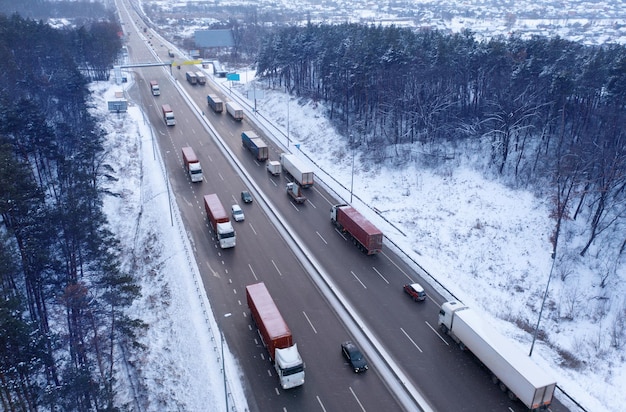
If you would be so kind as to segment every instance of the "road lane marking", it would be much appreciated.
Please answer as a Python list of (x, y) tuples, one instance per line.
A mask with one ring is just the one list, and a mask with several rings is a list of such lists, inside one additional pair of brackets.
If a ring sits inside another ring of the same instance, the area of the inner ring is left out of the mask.
[(273, 265), (278, 273), (280, 277), (282, 277), (282, 273), (281, 272), (277, 266), (273, 259), (271, 261)]
[(356, 395), (352, 388), (350, 386), (349, 389), (355, 399), (359, 405), (362, 411), (365, 412), (366, 410), (363, 406), (359, 399)]
[(214, 270), (213, 269), (208, 261), (206, 262), (205, 262), (210, 271), (213, 275), (213, 276), (218, 278), (220, 277), (218, 273)]
[(316, 231), (316, 233), (326, 245), (328, 244), (326, 240), (324, 239), (320, 233)]
[(341, 231), (337, 228), (335, 228), (335, 231), (346, 241), (348, 240)]
[(424, 352), (422, 350), (416, 343), (408, 334), (403, 328), (400, 328), (401, 330), (404, 334), (417, 349), (422, 353)]
[(366, 289), (367, 289), (367, 288), (359, 278), (352, 270), (351, 272), (352, 274), (362, 286)]
[(330, 200), (326, 198), (323, 194), (323, 193), (318, 190), (317, 187), (313, 186), (313, 190), (314, 190), (323, 198), (327, 201), (329, 205), (333, 205), (333, 203), (329, 201)]
[(256, 231), (251, 223), (249, 223), (249, 225), (256, 236), (257, 235), (258, 235)]
[(252, 264), (248, 264), (250, 270), (255, 280), (259, 280), (258, 279), (251, 265)]
[(323, 404), (319, 396), (316, 396), (317, 399), (319, 404), (320, 404), (320, 406), (322, 410), (322, 411), (326, 412), (326, 409)]
[(411, 277), (402, 269), (383, 251), (384, 252), (381, 252), (388, 260), (410, 280), (411, 280)]
[(389, 281), (374, 267), (372, 267), (373, 270), (388, 284), (389, 284)]
[(307, 315), (306, 312), (303, 311), (303, 314), (310, 325), (315, 334), (317, 334), (316, 328), (313, 325), (311, 321)]
[(448, 342), (442, 337), (436, 329), (432, 327), (428, 321), (425, 321), (425, 322), (430, 329), (447, 345), (450, 346)]

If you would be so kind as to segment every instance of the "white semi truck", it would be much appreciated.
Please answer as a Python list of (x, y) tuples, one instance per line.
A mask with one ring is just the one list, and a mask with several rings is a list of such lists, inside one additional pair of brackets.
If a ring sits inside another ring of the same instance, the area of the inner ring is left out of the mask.
[(493, 383), (499, 384), (501, 390), (507, 393), (510, 399), (514, 400), (518, 399), (529, 409), (533, 411), (547, 408), (551, 404), (556, 384), (555, 380), (535, 363), (512, 342), (499, 333), (496, 329), (485, 321), (483, 316), (470, 308), (456, 301), (450, 301), (443, 304), (440, 309), (438, 323), (442, 331), (448, 334), (464, 349), (468, 349), (491, 371)]
[(257, 327), (259, 336), (269, 352), (270, 359), (273, 363), (283, 389), (288, 389), (303, 385), (305, 376), (303, 361), (294, 342), (292, 334), (263, 282), (246, 286), (247, 301), (253, 320)]

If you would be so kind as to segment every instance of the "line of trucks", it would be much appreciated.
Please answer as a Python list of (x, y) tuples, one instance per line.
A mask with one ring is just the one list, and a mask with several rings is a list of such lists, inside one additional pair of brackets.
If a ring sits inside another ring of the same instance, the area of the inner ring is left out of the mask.
[(187, 71), (185, 74), (186, 78), (189, 83), (193, 85), (197, 84), (204, 85), (206, 84), (206, 76), (200, 71), (195, 72), (191, 71)]
[[(236, 246), (236, 233), (230, 220), (230, 217), (220, 200), (217, 194), (204, 195), (204, 205), (208, 220), (211, 227), (219, 244), (221, 249), (231, 248)], [(202, 168), (199, 160), (192, 147), (187, 146), (182, 148), (182, 153), (184, 168), (189, 177), (192, 182), (203, 182)]]
[[(294, 182), (290, 182), (286, 184), (286, 193), (297, 203), (301, 204), (306, 201), (306, 197), (303, 192), (303, 188), (312, 186), (314, 182), (314, 172), (303, 165), (294, 155), (283, 153), (281, 156), (281, 161), (268, 161), (266, 168), (273, 175), (279, 175), (283, 169), (294, 178)], [(269, 152), (267, 144), (253, 131), (242, 131), (242, 145), (252, 153), (258, 161), (262, 162), (267, 160), (269, 156)]]
[[(545, 409), (551, 404), (557, 383), (527, 356), (523, 355), (513, 343), (501, 335), (473, 310), (455, 301), (443, 303), (439, 313), (438, 326), (463, 348), (470, 351), (492, 372), (492, 381), (513, 400), (518, 400), (531, 410)], [(246, 286), (247, 302), (260, 337), (269, 354), (283, 389), (292, 388), (304, 384), (304, 365), (290, 331), (263, 283)], [(382, 252), (383, 233), (354, 208), (345, 204), (332, 205), (330, 212), (331, 221), (342, 233), (346, 234), (359, 249), (369, 256)], [(295, 180), (287, 184), (287, 193), (299, 204), (306, 200), (301, 188), (311, 187), (314, 182), (314, 172), (308, 169), (292, 154), (282, 153), (279, 161), (268, 161), (266, 168), (273, 175), (280, 175), (283, 169)], [(216, 194), (204, 195), (205, 211), (221, 248), (235, 247), (236, 234), (224, 207)], [(268, 146), (254, 131), (243, 131), (242, 144), (260, 161), (268, 160)], [(202, 170), (199, 160), (191, 147), (183, 147), (182, 152), (185, 168), (192, 182), (202, 182)], [(207, 97), (210, 106), (217, 112), (223, 111), (223, 102), (213, 94)], [(175, 124), (174, 117), (169, 105), (162, 105), (165, 124)], [(151, 92), (159, 94), (157, 82), (150, 82)]]
[(235, 102), (231, 101), (224, 103), (217, 95), (213, 94), (207, 94), (207, 103), (210, 108), (216, 113), (222, 113), (225, 107), (227, 112), (234, 120), (239, 121), (243, 120), (244, 116), (244, 111), (241, 105)]
[(293, 341), (292, 333), (263, 282), (246, 286), (246, 294), (247, 302), (253, 320), (257, 327), (258, 334), (264, 346), (266, 347), (279, 379), (282, 389), (288, 389), (303, 385), (305, 376), (304, 365), (296, 344)]

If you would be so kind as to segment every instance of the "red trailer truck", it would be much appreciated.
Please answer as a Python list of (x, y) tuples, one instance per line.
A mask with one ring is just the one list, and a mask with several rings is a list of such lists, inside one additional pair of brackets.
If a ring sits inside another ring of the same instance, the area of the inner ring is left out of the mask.
[(202, 170), (199, 160), (194, 151), (191, 147), (182, 147), (182, 154), (185, 168), (192, 182), (202, 182), (203, 179)]
[(256, 159), (260, 161), (264, 161), (268, 159), (268, 148), (266, 143), (253, 131), (244, 131), (241, 135), (242, 139), (242, 143), (249, 151), (255, 155)]
[(162, 106), (162, 113), (164, 121), (168, 126), (172, 126), (176, 124), (174, 114), (169, 104), (165, 104), (163, 105)]
[(159, 96), (160, 94), (160, 89), (157, 81), (155, 80), (151, 80), (149, 83), (150, 89), (153, 96)]
[(205, 210), (211, 226), (215, 232), (221, 248), (228, 248), (236, 246), (236, 235), (228, 215), (221, 202), (216, 194), (204, 195)]
[(282, 388), (287, 389), (302, 385), (304, 381), (304, 364), (295, 344), (290, 330), (263, 282), (246, 286), (247, 303), (254, 321), (258, 329), (259, 336), (266, 347), (279, 377)]
[(383, 239), (383, 233), (378, 229), (354, 208), (348, 205), (342, 204), (331, 206), (331, 220), (340, 231), (349, 235), (354, 241), (357, 246), (365, 253), (369, 255), (376, 254), (382, 251)]

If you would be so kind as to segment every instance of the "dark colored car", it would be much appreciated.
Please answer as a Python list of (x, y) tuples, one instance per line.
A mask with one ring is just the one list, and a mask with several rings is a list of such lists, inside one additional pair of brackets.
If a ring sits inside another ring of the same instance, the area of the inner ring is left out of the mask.
[(403, 287), (405, 292), (410, 296), (412, 297), (414, 301), (424, 301), (426, 298), (426, 294), (423, 288), (420, 284), (416, 283), (412, 283), (414, 284), (408, 284)]
[(367, 371), (368, 365), (366, 360), (359, 349), (354, 343), (350, 341), (346, 341), (341, 344), (341, 349), (343, 355), (349, 363), (355, 373)]
[(248, 191), (242, 191), (241, 194), (242, 201), (245, 203), (252, 203), (253, 199), (251, 195)]

